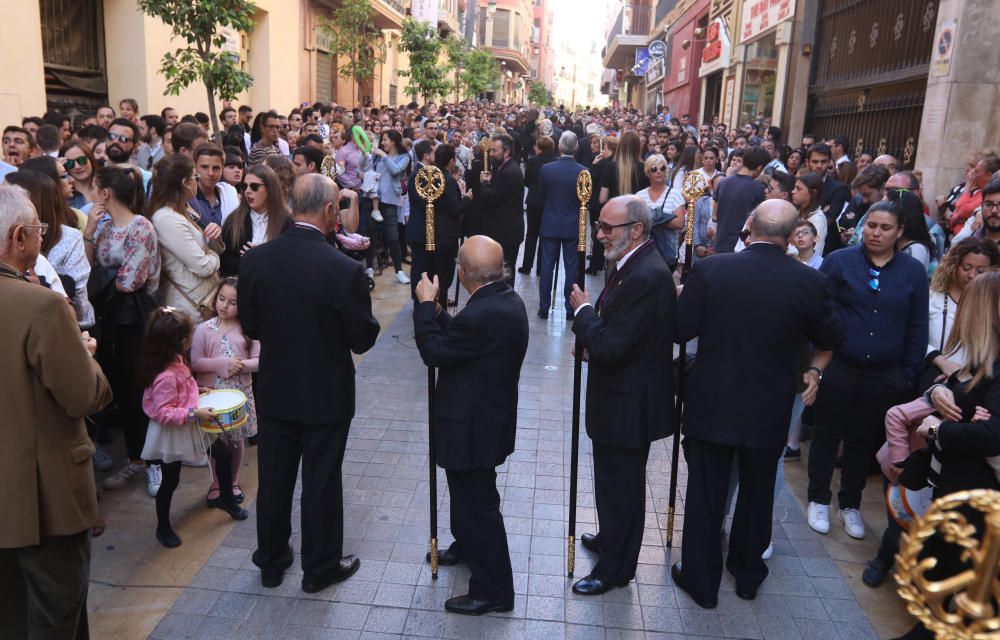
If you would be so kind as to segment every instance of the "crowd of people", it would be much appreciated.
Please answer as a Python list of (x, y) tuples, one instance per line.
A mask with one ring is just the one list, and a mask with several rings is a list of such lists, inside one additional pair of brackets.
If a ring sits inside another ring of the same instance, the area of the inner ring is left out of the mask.
[[(504, 345), (477, 343), (459, 330), (474, 322), (495, 324), (490, 307), (520, 326), (515, 276), (540, 276), (537, 317), (547, 321), (559, 254), (568, 275), (577, 273), (577, 176), (591, 175), (589, 275), (606, 271), (607, 285), (594, 302), (567, 277), (562, 295), (567, 319), (588, 353), (587, 433), (593, 440), (599, 533), (581, 539), (601, 560), (573, 589), (588, 596), (626, 584), (634, 577), (643, 530), (645, 465), (651, 441), (674, 434), (672, 343), (699, 338), (683, 425), (690, 482), (682, 562), (673, 577), (701, 606), (714, 606), (723, 564), (703, 546), (718, 529), (739, 484), (728, 565), (741, 597), (754, 598), (770, 556), (770, 503), (781, 484), (783, 464), (801, 460), (801, 443), (808, 434), (808, 524), (822, 535), (831, 529), (832, 475), (840, 467), (837, 517), (853, 539), (867, 535), (859, 506), (894, 407), (922, 398), (929, 411), (910, 427), (912, 441), (892, 447), (882, 482), (932, 487), (936, 495), (962, 488), (997, 487), (1000, 423), (995, 399), (1000, 252), (1000, 157), (987, 150), (970, 158), (965, 180), (933, 204), (925, 201), (920, 174), (888, 155), (851, 154), (847, 138), (804, 135), (795, 147), (766, 120), (730, 125), (626, 110), (531, 109), (489, 101), (376, 108), (304, 103), (285, 114), (224, 103), (216, 126), (202, 113), (183, 116), (173, 107), (142, 116), (135, 100), (127, 99), (74, 119), (52, 111), (3, 129), (0, 203), (0, 285), (25, 302), (5, 306), (7, 337), (24, 334), (26, 361), (11, 373), (20, 397), (50, 389), (50, 413), (25, 409), (23, 424), (44, 440), (64, 421), (75, 435), (6, 454), (1, 485), (15, 489), (24, 530), (0, 537), (0, 550), (62, 544), (54, 553), (76, 554), (83, 579), (76, 596), (40, 597), (32, 585), (43, 565), (20, 551), (21, 575), (45, 620), (84, 630), (88, 537), (101, 534), (93, 475), (78, 466), (91, 463), (110, 492), (144, 479), (157, 514), (156, 538), (167, 548), (182, 544), (169, 519), (182, 465), (211, 465), (205, 504), (245, 520), (239, 476), (246, 447), (259, 444), (258, 553), (264, 586), (277, 586), (288, 566), (291, 504), (299, 458), (303, 458), (303, 589), (310, 594), (354, 574), (360, 561), (343, 555), (340, 468), (354, 404), (352, 353), (368, 350), (378, 335), (368, 292), (391, 264), (397, 285), (410, 285), (421, 356), (441, 371), (442, 385), (462, 389), (485, 376), (491, 382), (475, 393), (504, 393), (497, 410), (508, 419), (476, 425), (511, 435), (480, 456), (459, 447), (447, 463), (456, 544), (441, 556), (444, 563), (468, 562), (473, 570), (469, 599), (448, 606), (461, 614), (508, 609), (510, 568), (491, 555), (506, 546), (494, 479), (469, 469), (491, 470), (512, 451), (519, 361), (485, 372), (468, 358), (496, 358)], [(197, 399), (210, 389), (238, 389), (246, 396), (250, 420), (224, 437), (208, 437), (196, 425), (216, 418)], [(425, 251), (426, 207), (415, 178), (424, 165), (441, 169), (445, 187), (436, 204), (435, 252)], [(900, 530), (890, 512), (881, 549), (865, 570), (864, 583), (877, 588), (891, 571)], [(684, 251), (685, 188), (695, 175), (704, 189), (694, 202), (692, 252)], [(458, 257), (457, 278), (473, 298), (457, 317), (446, 315)], [(37, 483), (57, 455), (75, 464), (66, 483)], [(288, 282), (288, 265), (308, 259), (328, 270)], [(516, 344), (522, 361), (528, 333), (501, 326), (490, 333)], [(725, 420), (718, 407), (751, 406), (749, 425)], [(125, 459), (116, 460), (104, 449), (115, 429), (123, 433)], [(305, 352), (326, 354), (312, 374), (296, 359)], [(289, 333), (283, 320), (298, 308), (303, 330)], [(482, 519), (458, 524), (461, 500)], [(929, 447), (933, 472), (913, 472)], [(463, 439), (450, 424), (438, 425), (443, 440)], [(62, 310), (53, 308), (44, 288), (66, 299)], [(673, 287), (690, 268), (679, 298)]]

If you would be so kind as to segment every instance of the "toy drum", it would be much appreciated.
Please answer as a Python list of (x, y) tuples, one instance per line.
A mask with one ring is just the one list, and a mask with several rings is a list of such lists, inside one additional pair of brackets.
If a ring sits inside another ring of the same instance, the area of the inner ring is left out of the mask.
[(204, 432), (212, 434), (221, 434), (246, 425), (248, 419), (247, 408), (247, 398), (243, 392), (235, 389), (212, 390), (201, 395), (197, 407), (213, 409), (216, 413), (216, 418), (211, 421), (199, 421), (199, 428)]
[(901, 526), (905, 528), (925, 513), (932, 502), (932, 487), (926, 487), (917, 491), (907, 490), (903, 485), (890, 485), (886, 491), (886, 501), (887, 507), (894, 520)]

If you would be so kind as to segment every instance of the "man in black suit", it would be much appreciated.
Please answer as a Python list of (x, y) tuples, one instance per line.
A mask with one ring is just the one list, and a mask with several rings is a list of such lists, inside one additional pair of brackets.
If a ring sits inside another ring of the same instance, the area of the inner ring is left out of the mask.
[(459, 279), (470, 295), (466, 307), (453, 318), (438, 303), (438, 277), (431, 281), (424, 273), (416, 291), (419, 302), (414, 309), (415, 338), (424, 363), (439, 369), (435, 400), (435, 432), (437, 439), (437, 464), (446, 470), (451, 497), (451, 529), (456, 541), (439, 558), (441, 565), (467, 563), (471, 572), (468, 594), (447, 600), (445, 607), (448, 611), (476, 616), (490, 611), (511, 611), (514, 601), (513, 575), (497, 489), (495, 469), (514, 451), (519, 374), (527, 348), (529, 334), (525, 304), (505, 282), (502, 246), (485, 236), (473, 236), (464, 243), (459, 253)]
[(371, 301), (363, 267), (327, 243), (324, 236), (334, 227), (339, 193), (334, 182), (324, 176), (312, 174), (298, 177), (292, 194), (294, 226), (282, 235), (247, 252), (242, 259), (239, 283), (240, 318), (245, 334), (262, 342), (256, 401), (260, 430), (258, 466), (260, 483), (257, 504), (258, 548), (252, 556), (265, 587), (277, 587), (292, 561), (292, 549), (288, 546), (293, 496), (300, 457), (302, 461), (302, 590), (312, 594), (355, 573), (361, 562), (353, 556), (343, 557), (343, 504), (341, 468), (351, 419), (355, 409), (354, 365), (351, 353), (364, 353), (375, 343), (380, 327), (371, 312)]
[(480, 209), (482, 233), (498, 242), (503, 249), (504, 262), (508, 270), (507, 282), (513, 289), (515, 281), (515, 264), (519, 248), (524, 238), (524, 177), (518, 162), (512, 157), (514, 141), (508, 134), (497, 134), (492, 137), (490, 156), (490, 170), (482, 173), (480, 177), (480, 189), (474, 205)]
[[(433, 165), (434, 157), (434, 147), (430, 141), (423, 139), (416, 142), (413, 147), (413, 153), (415, 160), (407, 185), (407, 196), (409, 200), (410, 210), (409, 218), (405, 226), (405, 239), (410, 249), (411, 255), (411, 270), (410, 277), (411, 295), (415, 296), (416, 286), (420, 278), (420, 274), (427, 271), (425, 223), (426, 217), (426, 201), (418, 194), (415, 185), (416, 177), (421, 167)], [(436, 227), (435, 241), (440, 237), (440, 228)], [(437, 273), (437, 260), (434, 272)]]
[[(783, 200), (767, 200), (754, 210), (750, 219), (750, 240), (744, 252), (719, 255), (694, 263), (677, 304), (677, 338), (683, 342), (698, 337), (698, 355), (686, 390), (683, 441), (688, 471), (682, 550), (683, 562), (672, 566), (673, 580), (704, 608), (716, 607), (723, 560), (719, 537), (725, 515), (726, 497), (734, 456), (738, 462), (739, 492), (730, 539), (727, 567), (735, 578), (738, 597), (752, 599), (769, 571), (761, 557), (770, 541), (776, 468), (787, 438), (801, 354), (811, 341), (819, 351), (834, 348), (840, 335), (825, 299), (825, 276), (786, 255), (787, 244), (798, 218), (795, 208)], [(829, 359), (829, 352), (816, 351), (813, 364), (804, 377), (808, 385), (802, 399), (810, 405), (818, 388), (818, 373)]]
[(601, 211), (597, 238), (603, 245), (610, 268), (606, 285), (595, 305), (590, 303), (588, 294), (574, 285), (569, 301), (575, 313), (573, 330), (589, 356), (586, 407), (586, 430), (593, 443), (595, 498), (600, 534), (580, 536), (584, 546), (600, 555), (592, 573), (572, 586), (575, 593), (594, 596), (626, 584), (635, 576), (644, 528), (646, 465), (651, 442), (672, 435), (675, 425), (672, 366), (673, 320), (676, 295), (671, 273), (650, 239), (651, 213), (648, 207), (636, 196), (623, 196), (610, 199)]
[(845, 184), (835, 179), (833, 175), (833, 164), (831, 148), (825, 143), (817, 143), (808, 148), (808, 160), (809, 170), (821, 177), (823, 182), (819, 203), (827, 219), (828, 232), (824, 250), (824, 256), (844, 246), (837, 222), (851, 196), (850, 188)]

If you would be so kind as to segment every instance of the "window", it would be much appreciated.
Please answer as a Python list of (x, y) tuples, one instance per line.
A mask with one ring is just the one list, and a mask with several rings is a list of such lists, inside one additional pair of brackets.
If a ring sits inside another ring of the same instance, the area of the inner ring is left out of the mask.
[(521, 15), (518, 13), (514, 13), (514, 25), (513, 32), (514, 50), (520, 50), (521, 38)]
[(493, 31), (493, 45), (497, 47), (510, 47), (510, 23), (511, 14), (510, 10), (504, 9), (497, 9), (494, 14)]

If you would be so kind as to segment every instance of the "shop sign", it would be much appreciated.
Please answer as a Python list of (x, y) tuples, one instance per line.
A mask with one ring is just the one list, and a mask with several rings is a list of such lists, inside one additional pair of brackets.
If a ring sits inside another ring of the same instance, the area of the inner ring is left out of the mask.
[(702, 58), (699, 70), (699, 76), (703, 77), (727, 66), (730, 58), (731, 43), (728, 33), (726, 22), (723, 18), (718, 17), (709, 24), (706, 35), (706, 45), (702, 53)]
[(666, 44), (663, 40), (658, 40), (650, 43), (648, 48), (649, 50), (649, 55), (653, 58), (663, 58), (665, 54), (666, 48)]
[(795, 9), (795, 0), (744, 0), (740, 32), (740, 42), (746, 42), (752, 39), (783, 21), (793, 17)]

